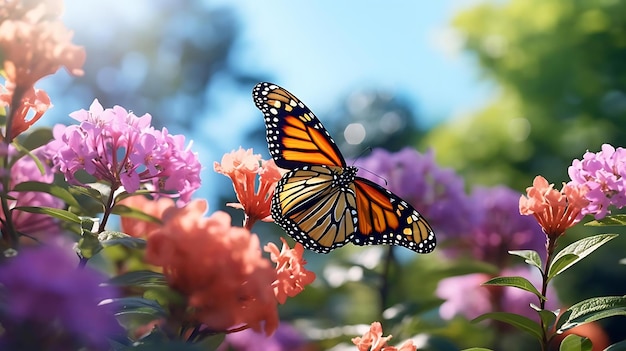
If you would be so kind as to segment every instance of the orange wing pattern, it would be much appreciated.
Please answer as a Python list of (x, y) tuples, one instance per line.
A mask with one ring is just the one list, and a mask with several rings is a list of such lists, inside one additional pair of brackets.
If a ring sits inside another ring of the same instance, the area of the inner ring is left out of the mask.
[(260, 83), (253, 89), (253, 98), (256, 105), (265, 115), (266, 137), (270, 153), (279, 167), (289, 169), (309, 165), (346, 166), (345, 162), (332, 138), (314, 114), (296, 97), (284, 89), (276, 85), (268, 83)]
[(401, 245), (419, 253), (430, 253), (436, 245), (435, 236), (429, 224), (413, 207), (391, 192), (368, 180), (356, 176), (357, 167), (347, 167), (344, 159), (335, 143), (321, 123), (309, 109), (295, 96), (279, 86), (269, 83), (258, 83), (253, 90), (254, 103), (265, 115), (266, 136), (270, 153), (279, 167), (290, 169), (277, 184), (272, 200), (271, 214), (274, 220), (292, 237), (306, 248), (321, 253), (326, 253), (349, 242), (359, 245), (375, 245), (380, 244)]
[(352, 240), (356, 245), (373, 245), (384, 244), (404, 246), (419, 253), (427, 253), (433, 251), (436, 245), (436, 240), (432, 229), (423, 216), (410, 205), (393, 193), (366, 179), (357, 177), (354, 182), (357, 204), (358, 231)]

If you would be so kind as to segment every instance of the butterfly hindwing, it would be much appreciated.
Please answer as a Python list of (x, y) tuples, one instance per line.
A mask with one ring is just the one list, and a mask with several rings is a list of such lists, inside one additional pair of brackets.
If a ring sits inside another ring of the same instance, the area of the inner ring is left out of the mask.
[(354, 186), (357, 203), (358, 230), (352, 241), (358, 245), (374, 245), (383, 244), (404, 246), (419, 253), (429, 253), (435, 248), (436, 240), (431, 227), (420, 213), (405, 201), (386, 189), (364, 178), (357, 177), (354, 182)]
[(356, 199), (355, 194), (351, 189), (335, 186), (337, 172), (342, 172), (342, 168), (323, 166), (305, 166), (286, 173), (277, 184), (272, 201), (272, 218), (295, 240), (303, 244), (305, 248), (321, 253), (326, 253), (351, 241), (357, 229), (357, 220)]
[(310, 165), (321, 165), (345, 167), (345, 161), (335, 143), (317, 117), (295, 96), (279, 86), (269, 83), (258, 83), (253, 90), (253, 98), (256, 105), (264, 114), (266, 129), (266, 137), (270, 153), (278, 167), (289, 169)]

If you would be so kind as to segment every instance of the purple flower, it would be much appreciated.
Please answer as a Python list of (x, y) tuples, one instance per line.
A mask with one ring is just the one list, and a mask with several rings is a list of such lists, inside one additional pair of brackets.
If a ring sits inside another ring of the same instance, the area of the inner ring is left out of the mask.
[[(532, 293), (512, 287), (504, 287), (482, 286), (481, 284), (490, 279), (490, 275), (479, 273), (466, 275), (447, 278), (440, 281), (436, 291), (437, 296), (446, 300), (440, 307), (439, 314), (444, 319), (449, 320), (458, 315), (462, 315), (468, 319), (473, 319), (484, 313), (501, 311), (513, 313), (524, 316), (539, 322), (537, 312), (530, 307), (530, 302), (539, 306), (539, 299)], [(541, 277), (538, 270), (526, 265), (520, 265), (516, 267), (502, 269), (501, 276), (520, 276), (526, 278), (538, 288), (541, 281)], [(554, 288), (548, 286), (546, 308), (552, 310), (561, 307)]]
[(78, 259), (71, 249), (65, 249), (55, 244), (43, 247), (22, 249), (17, 256), (6, 260), (0, 268), (0, 281), (2, 297), (0, 304), (0, 322), (5, 331), (0, 338), (0, 349), (9, 349), (29, 349), (56, 350), (77, 349), (83, 346), (99, 349), (106, 349), (108, 344), (106, 338), (116, 334), (121, 330), (112, 313), (104, 306), (97, 306), (102, 300), (115, 297), (115, 291), (99, 285), (105, 280), (103, 276), (89, 268), (78, 269)]
[(451, 170), (442, 168), (435, 163), (433, 151), (422, 154), (411, 148), (405, 148), (395, 153), (391, 153), (382, 149), (374, 149), (371, 154), (367, 157), (356, 160), (355, 164), (360, 168), (359, 175), (385, 187), (411, 204), (427, 219), (440, 239), (448, 239), (461, 236), (469, 232), (473, 224), (474, 217), (471, 203), (464, 191), (463, 179)]
[(455, 246), (443, 250), (456, 255), (460, 249), (470, 253), (475, 260), (491, 263), (498, 267), (508, 266), (512, 257), (507, 251), (514, 250), (536, 250), (544, 260), (546, 256), (546, 237), (541, 228), (533, 217), (521, 215), (519, 211), (519, 199), (521, 194), (503, 186), (489, 188), (478, 187), (473, 190), (470, 200), (476, 211), (476, 223), (469, 235), (459, 239)]
[(302, 335), (292, 326), (283, 322), (279, 326), (272, 336), (268, 337), (263, 333), (258, 333), (251, 329), (247, 329), (236, 333), (228, 334), (223, 342), (216, 351), (236, 350), (234, 351), (251, 351), (255, 350), (274, 351), (292, 351), (305, 350), (306, 342)]
[(569, 184), (586, 186), (589, 190), (585, 196), (590, 202), (588, 206), (582, 210), (582, 214), (594, 214), (596, 219), (600, 219), (606, 216), (610, 212), (608, 208), (611, 204), (617, 208), (626, 207), (626, 149), (620, 147), (616, 149), (612, 146), (608, 144), (602, 144), (602, 151), (595, 153), (587, 151), (583, 156), (582, 160), (575, 159), (567, 170), (571, 180)]
[(171, 196), (177, 192), (181, 204), (187, 203), (191, 198), (192, 193), (200, 186), (200, 173), (201, 167), (196, 154), (192, 153), (185, 145), (184, 135), (171, 135), (166, 129), (156, 130), (150, 125), (152, 117), (148, 114), (138, 117), (119, 106), (104, 110), (98, 101), (94, 100), (89, 111), (82, 110), (69, 114), (81, 124), (68, 126), (58, 125), (54, 127), (53, 134), (55, 139), (47, 145), (46, 150), (55, 167), (63, 173), (67, 181), (76, 185), (83, 184), (75, 177), (76, 171), (83, 170), (97, 179), (109, 183), (113, 189), (123, 186), (129, 194), (139, 190), (142, 185), (149, 190), (155, 191), (159, 195)]
[[(14, 210), (12, 212), (12, 220), (16, 230), (31, 237), (35, 237), (40, 240), (45, 240), (58, 234), (60, 230), (56, 220), (49, 216)], [(44, 166), (45, 175), (41, 173), (33, 159), (29, 156), (25, 155), (15, 162), (10, 169), (10, 189), (21, 183), (28, 181), (36, 181), (46, 183), (52, 183), (54, 176), (48, 167)], [(62, 208), (63, 202), (49, 194), (41, 192), (21, 192), (9, 191), (9, 195), (16, 200), (7, 199), (10, 208), (25, 206), (40, 206), (56, 208)], [(4, 213), (0, 210), (0, 228), (5, 222)], [(17, 154), (13, 146), (9, 146), (9, 154), (13, 156)], [(37, 157), (41, 158), (42, 150), (37, 150), (32, 153)], [(3, 188), (0, 183), (0, 190)]]

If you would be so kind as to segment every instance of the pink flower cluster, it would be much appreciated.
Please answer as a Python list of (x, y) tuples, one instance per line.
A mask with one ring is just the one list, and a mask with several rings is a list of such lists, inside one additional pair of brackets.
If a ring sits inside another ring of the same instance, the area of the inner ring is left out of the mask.
[(98, 180), (109, 183), (113, 190), (123, 186), (128, 193), (133, 193), (142, 186), (159, 194), (178, 194), (181, 204), (188, 203), (192, 194), (200, 185), (200, 175), (201, 166), (196, 155), (184, 146), (185, 140), (183, 135), (170, 135), (166, 128), (157, 131), (150, 125), (152, 117), (148, 114), (138, 117), (119, 106), (104, 109), (98, 101), (94, 100), (89, 111), (82, 110), (69, 114), (81, 124), (68, 126), (60, 125), (55, 126), (53, 131), (55, 139), (48, 144), (46, 150), (55, 167), (63, 173), (67, 181), (76, 185), (82, 184), (76, 177), (76, 171), (84, 170)]
[(617, 209), (626, 206), (626, 149), (619, 147), (616, 149), (612, 146), (608, 144), (602, 144), (602, 151), (597, 153), (587, 152), (584, 155), (582, 160), (575, 159), (567, 170), (571, 180), (570, 184), (585, 186), (588, 190), (585, 196), (589, 201), (589, 205), (583, 209), (582, 214), (593, 214), (596, 219), (601, 219), (610, 213), (609, 206), (614, 205)]

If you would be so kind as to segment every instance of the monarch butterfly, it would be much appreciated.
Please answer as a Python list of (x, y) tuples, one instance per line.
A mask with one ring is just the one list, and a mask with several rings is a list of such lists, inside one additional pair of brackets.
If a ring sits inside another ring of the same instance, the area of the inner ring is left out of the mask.
[(296, 97), (286, 90), (274, 84), (264, 82), (256, 85), (253, 90), (253, 100), (264, 115), (269, 152), (278, 167), (288, 169), (277, 184), (271, 203), (271, 215), (275, 222), (304, 247), (319, 253), (327, 253), (350, 242), (359, 245), (375, 245), (380, 244), (401, 245), (419, 253), (429, 253), (435, 248), (436, 240), (430, 225), (411, 205), (386, 189), (366, 179), (357, 176), (357, 167), (347, 165), (335, 142), (315, 115)]

